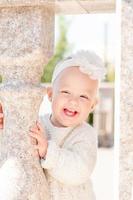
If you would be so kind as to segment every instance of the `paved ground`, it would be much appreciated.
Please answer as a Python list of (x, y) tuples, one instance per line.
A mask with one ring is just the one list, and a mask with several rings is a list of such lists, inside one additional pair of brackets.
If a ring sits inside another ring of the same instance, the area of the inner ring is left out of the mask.
[(113, 184), (113, 177), (114, 161), (113, 148), (99, 148), (98, 151), (98, 157), (96, 167), (93, 174), (93, 185), (96, 195), (96, 200), (112, 200), (114, 199), (113, 195), (114, 191)]

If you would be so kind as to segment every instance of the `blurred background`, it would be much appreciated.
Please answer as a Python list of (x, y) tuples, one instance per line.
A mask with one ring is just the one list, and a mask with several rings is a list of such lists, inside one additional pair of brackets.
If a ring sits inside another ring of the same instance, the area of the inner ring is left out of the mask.
[[(94, 188), (96, 195), (96, 200), (112, 200), (114, 191), (114, 182), (113, 178), (114, 168), (114, 110), (114, 92), (115, 70), (115, 63), (116, 33), (115, 14), (93, 14), (71, 15), (57, 15), (55, 18), (55, 40), (54, 55), (46, 66), (44, 66), (44, 73), (41, 78), (41, 82), (43, 86), (49, 86), (51, 81), (52, 73), (57, 62), (69, 55), (77, 51), (82, 49), (95, 51), (102, 59), (107, 69), (107, 75), (105, 79), (100, 86), (99, 99), (100, 99), (99, 103), (94, 112), (90, 114), (88, 118), (88, 122), (97, 129), (98, 135), (98, 152), (97, 163), (94, 172), (92, 176)], [(50, 103), (46, 95), (40, 107), (39, 115), (43, 115), (50, 112), (51, 108)]]

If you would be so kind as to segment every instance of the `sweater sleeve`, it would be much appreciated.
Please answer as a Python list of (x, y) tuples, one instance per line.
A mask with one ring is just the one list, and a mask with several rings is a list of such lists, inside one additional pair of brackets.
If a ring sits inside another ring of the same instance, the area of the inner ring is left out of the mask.
[(41, 166), (46, 169), (51, 176), (62, 183), (70, 185), (79, 185), (86, 182), (89, 179), (95, 165), (96, 160), (97, 142), (97, 138), (95, 133), (91, 133), (93, 134), (90, 141), (88, 141), (89, 139), (84, 138), (81, 140), (76, 141), (72, 146), (71, 148), (61, 148), (53, 141), (49, 141), (48, 145), (47, 154), (45, 158), (46, 159), (41, 159)]

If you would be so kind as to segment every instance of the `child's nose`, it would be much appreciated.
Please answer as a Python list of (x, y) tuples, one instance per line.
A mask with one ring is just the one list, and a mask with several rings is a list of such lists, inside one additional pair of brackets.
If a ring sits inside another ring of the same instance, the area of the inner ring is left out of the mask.
[(69, 100), (69, 102), (70, 104), (76, 106), (74, 105), (78, 105), (78, 98), (76, 97), (71, 97)]

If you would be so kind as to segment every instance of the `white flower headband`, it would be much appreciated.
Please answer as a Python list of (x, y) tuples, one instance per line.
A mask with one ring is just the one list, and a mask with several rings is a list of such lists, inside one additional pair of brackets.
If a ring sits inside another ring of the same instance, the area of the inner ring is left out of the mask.
[(91, 78), (95, 80), (100, 80), (104, 78), (106, 74), (106, 70), (102, 61), (94, 52), (87, 51), (81, 50), (83, 51), (79, 51), (75, 54), (70, 57), (67, 58), (57, 64), (54, 70), (52, 78), (52, 84), (54, 81), (61, 72), (65, 69), (69, 67), (78, 66), (81, 72), (88, 74), (90, 78)]

